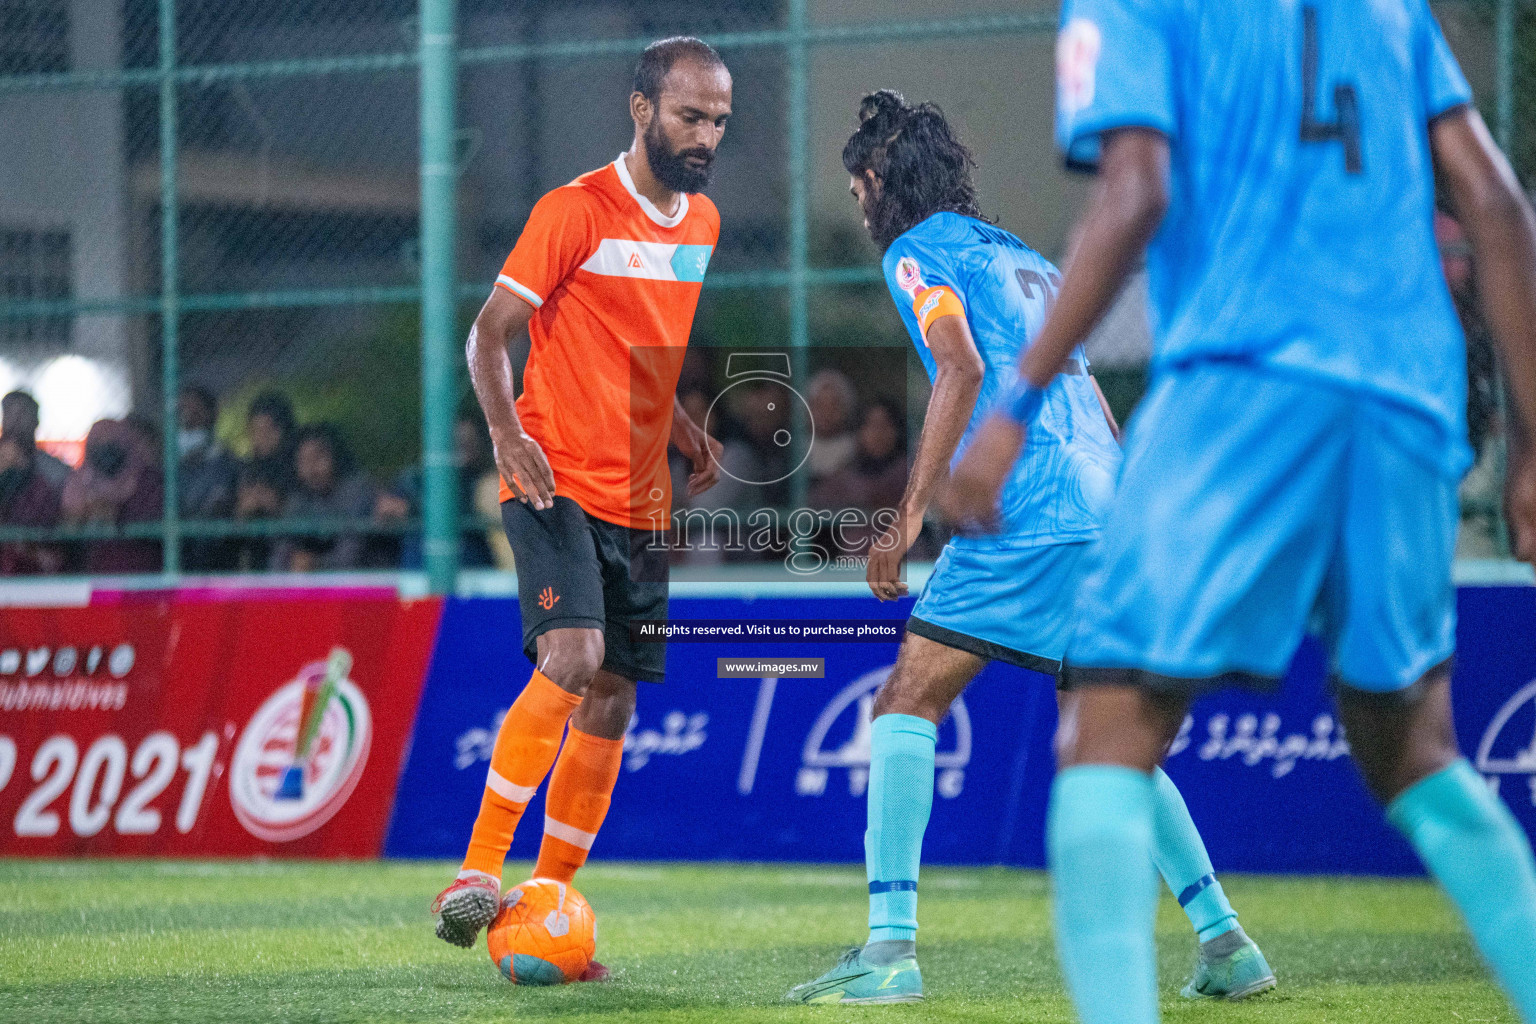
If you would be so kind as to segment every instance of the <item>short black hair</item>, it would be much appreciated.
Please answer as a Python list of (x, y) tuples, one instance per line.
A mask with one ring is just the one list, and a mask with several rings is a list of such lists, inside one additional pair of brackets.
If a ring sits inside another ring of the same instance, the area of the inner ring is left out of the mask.
[(848, 140), (842, 153), (845, 169), (856, 178), (871, 170), (881, 181), (881, 192), (868, 219), (875, 242), (885, 251), (897, 237), (937, 212), (953, 212), (986, 221), (978, 206), (973, 176), (976, 164), (972, 152), (960, 141), (938, 106), (929, 102), (909, 106), (898, 91), (882, 89), (865, 96), (859, 106), (859, 127)]
[(296, 417), (291, 400), (283, 393), (273, 390), (268, 390), (257, 395), (250, 404), (247, 415), (247, 421), (259, 415), (264, 415), (272, 419), (279, 427), (285, 435), (291, 434), (296, 426)]
[(0, 405), (10, 406), (18, 403), (30, 407), (34, 416), (39, 414), (39, 404), (34, 396), (29, 391), (17, 389), (7, 393), (0, 401)]
[(306, 443), (315, 442), (322, 444), (330, 452), (336, 479), (340, 480), (351, 475), (356, 470), (356, 463), (351, 449), (339, 427), (334, 422), (320, 421), (305, 426), (299, 430), (295, 438), (294, 448), (295, 452)]
[(725, 67), (724, 61), (713, 47), (698, 38), (690, 36), (674, 36), (651, 43), (643, 52), (635, 68), (632, 91), (642, 94), (648, 101), (655, 103), (659, 97), (664, 79), (679, 59), (692, 58), (710, 66)]

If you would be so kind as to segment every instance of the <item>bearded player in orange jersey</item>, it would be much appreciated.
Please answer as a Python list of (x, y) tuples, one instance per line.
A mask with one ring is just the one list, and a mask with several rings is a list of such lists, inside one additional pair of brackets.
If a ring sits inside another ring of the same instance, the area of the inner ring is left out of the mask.
[[(691, 460), (690, 498), (717, 482), (719, 445), (686, 415), (674, 394), (701, 286), (720, 229), (717, 209), (702, 195), (731, 107), (731, 78), (717, 52), (697, 39), (680, 37), (655, 42), (640, 57), (629, 102), (635, 128), (632, 145), (613, 162), (545, 195), (535, 206), (468, 338), (467, 355), (473, 386), (487, 418), (500, 474), (503, 522), (516, 559), (524, 649), (537, 668), (500, 726), (462, 872), (434, 903), (439, 938), (467, 948), (497, 913), (503, 862), (519, 820), (550, 768), (542, 845), (534, 876), (569, 883), (586, 858), (606, 813), (620, 768), (624, 734), (636, 704), (636, 680), (663, 681), (665, 644), (634, 642), (627, 627), (631, 621), (666, 619), (668, 596), (668, 555), (649, 544), (654, 526), (667, 520), (671, 494), (666, 454), (669, 441)], [(522, 393), (515, 399), (508, 343), (526, 328), (532, 337)], [(607, 974), (598, 964), (587, 977)]]

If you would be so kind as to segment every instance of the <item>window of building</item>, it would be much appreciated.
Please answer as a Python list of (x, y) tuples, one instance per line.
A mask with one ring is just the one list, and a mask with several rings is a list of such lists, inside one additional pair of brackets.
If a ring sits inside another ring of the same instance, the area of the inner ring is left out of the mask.
[[(60, 300), (69, 300), (73, 294), (70, 232), (28, 230), (0, 226), (0, 303)], [(46, 316), (0, 317), (0, 343), (48, 342), (65, 343), (70, 340), (71, 317), (66, 314), (51, 314)]]
[(70, 17), (68, 0), (0, 0), (0, 74), (61, 73), (70, 70)]

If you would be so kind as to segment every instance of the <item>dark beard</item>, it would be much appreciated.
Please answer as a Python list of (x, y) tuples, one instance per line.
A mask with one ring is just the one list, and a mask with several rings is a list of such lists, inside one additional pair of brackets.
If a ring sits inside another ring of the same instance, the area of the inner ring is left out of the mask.
[[(708, 186), (713, 164), (714, 153), (700, 149), (686, 150), (680, 153), (673, 153), (667, 141), (661, 133), (659, 119), (654, 121), (644, 137), (646, 156), (652, 172), (660, 183), (670, 191), (692, 194), (701, 192)], [(695, 169), (684, 162), (686, 156), (702, 156), (705, 160), (703, 168)]]

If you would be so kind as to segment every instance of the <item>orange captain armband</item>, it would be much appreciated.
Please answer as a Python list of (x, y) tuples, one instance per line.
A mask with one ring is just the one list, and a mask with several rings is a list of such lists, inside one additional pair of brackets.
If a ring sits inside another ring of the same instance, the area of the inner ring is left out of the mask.
[(965, 317), (965, 309), (957, 295), (947, 287), (942, 285), (928, 288), (918, 293), (913, 303), (913, 310), (925, 337), (930, 325), (939, 318), (951, 315)]

